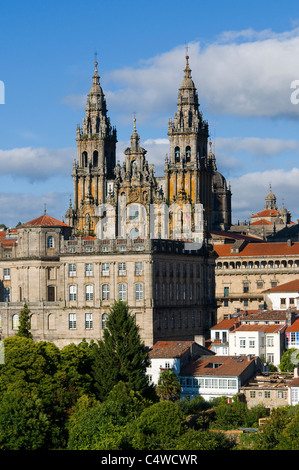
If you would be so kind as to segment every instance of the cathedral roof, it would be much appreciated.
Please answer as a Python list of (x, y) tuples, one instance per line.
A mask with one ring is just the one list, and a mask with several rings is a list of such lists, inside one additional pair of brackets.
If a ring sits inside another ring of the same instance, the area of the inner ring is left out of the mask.
[(275, 216), (279, 215), (279, 211), (275, 209), (266, 209), (262, 211), (257, 213), (257, 214), (252, 215), (252, 218), (257, 217), (277, 217)]
[(56, 219), (44, 213), (44, 214), (39, 217), (32, 220), (26, 223), (21, 225), (20, 227), (28, 227), (32, 226), (41, 227), (69, 227), (68, 225), (63, 222)]

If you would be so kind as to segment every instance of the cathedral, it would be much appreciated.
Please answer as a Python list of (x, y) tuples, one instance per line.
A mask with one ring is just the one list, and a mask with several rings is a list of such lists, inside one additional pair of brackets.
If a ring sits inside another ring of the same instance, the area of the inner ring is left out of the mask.
[(35, 340), (51, 341), (61, 347), (72, 342), (95, 340), (102, 337), (111, 304), (117, 300), (126, 301), (135, 318), (145, 345), (150, 347), (158, 340), (194, 340), (203, 345), (217, 319), (217, 308), (215, 300), (215, 255), (209, 241), (212, 230), (228, 230), (231, 224), (231, 192), (224, 178), (217, 170), (216, 161), (209, 138), (208, 124), (199, 110), (198, 95), (192, 77), (187, 55), (183, 79), (179, 89), (176, 110), (168, 125), (169, 154), (161, 157), (164, 161), (164, 176), (157, 177), (144, 149), (134, 120), (130, 143), (124, 154), (123, 164), (116, 163), (117, 132), (110, 122), (96, 62), (82, 125), (76, 129), (77, 157), (74, 161), (72, 174), (74, 193), (64, 221), (57, 220), (46, 213), (11, 230), (0, 231), (0, 337), (4, 338), (15, 334), (18, 330), (20, 313), (26, 301), (31, 313), (31, 332)]
[[(165, 155), (164, 177), (156, 178), (153, 167), (146, 157), (147, 151), (141, 146), (135, 118), (130, 147), (125, 150), (123, 164), (116, 163), (116, 153), (117, 135), (116, 128), (112, 127), (107, 112), (106, 100), (101, 86), (96, 61), (91, 89), (87, 97), (86, 112), (82, 125), (77, 127), (76, 139), (77, 143), (77, 159), (74, 163), (72, 175), (74, 187), (74, 200), (66, 214), (66, 223), (73, 227), (77, 235), (90, 235), (100, 238), (144, 236), (154, 238), (182, 238), (200, 241), (200, 238), (206, 239), (211, 230), (227, 230), (231, 224), (231, 191), (227, 187), (225, 179), (217, 170), (215, 156), (212, 151), (212, 143), (207, 141), (209, 137), (208, 122), (204, 121), (199, 108), (198, 94), (191, 75), (188, 56), (186, 56), (186, 63), (183, 80), (179, 89), (176, 113), (168, 123), (169, 155)], [(150, 216), (154, 219), (151, 227)]]

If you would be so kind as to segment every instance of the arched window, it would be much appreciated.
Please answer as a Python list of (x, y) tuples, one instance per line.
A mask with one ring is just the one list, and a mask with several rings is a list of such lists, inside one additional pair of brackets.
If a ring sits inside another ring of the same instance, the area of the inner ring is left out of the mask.
[(51, 313), (48, 316), (48, 329), (51, 330), (56, 328), (55, 315)]
[(77, 290), (76, 285), (70, 285), (69, 288), (69, 301), (76, 301), (76, 296)]
[(54, 237), (52, 236), (48, 236), (47, 239), (47, 248), (53, 248), (54, 246)]
[(175, 147), (175, 162), (180, 162), (180, 149), (177, 145), (177, 147)]
[(106, 323), (108, 319), (108, 315), (109, 314), (105, 313), (103, 314), (102, 315), (102, 329), (105, 329), (106, 327)]
[(94, 151), (93, 154), (93, 166), (96, 167), (98, 166), (98, 151)]
[(143, 300), (143, 284), (139, 283), (135, 285), (135, 299), (138, 300)]
[(88, 159), (88, 155), (86, 151), (85, 150), (82, 154), (82, 167), (87, 167)]
[(18, 329), (19, 327), (19, 316), (18, 314), (14, 314), (12, 317), (12, 328), (14, 329)]
[(186, 162), (190, 162), (191, 160), (191, 150), (190, 146), (187, 146), (186, 149)]
[(85, 290), (85, 297), (86, 301), (93, 300), (93, 285), (86, 285)]
[(110, 289), (109, 284), (103, 284), (102, 287), (102, 300), (109, 300), (110, 296)]

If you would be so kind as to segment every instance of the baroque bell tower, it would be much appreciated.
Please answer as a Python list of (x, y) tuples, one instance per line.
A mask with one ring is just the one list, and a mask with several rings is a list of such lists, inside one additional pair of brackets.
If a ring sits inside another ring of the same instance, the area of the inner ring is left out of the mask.
[(86, 114), (83, 119), (82, 128), (78, 124), (76, 133), (77, 149), (77, 158), (74, 162), (72, 175), (74, 188), (74, 194), (73, 209), (71, 205), (66, 214), (66, 220), (75, 230), (76, 234), (85, 234), (94, 235), (96, 225), (98, 221), (98, 216), (96, 216), (96, 208), (100, 203), (105, 203), (107, 195), (109, 182), (115, 178), (114, 171), (116, 159), (116, 146), (117, 140), (116, 129), (111, 127), (110, 120), (107, 114), (107, 109), (105, 97), (100, 83), (100, 79), (97, 67), (99, 62), (95, 61), (95, 70), (92, 78), (93, 82), (87, 98), (86, 109)]
[(208, 159), (208, 140), (209, 134), (208, 123), (202, 119), (202, 114), (199, 110), (199, 103), (197, 91), (191, 76), (191, 70), (189, 66), (189, 56), (186, 54), (186, 65), (184, 71), (184, 77), (178, 94), (177, 109), (173, 120), (169, 120), (168, 130), (169, 142), (169, 157), (166, 157), (165, 164), (165, 195), (169, 205), (174, 203), (179, 204), (190, 204), (194, 207), (195, 204), (202, 204), (204, 209), (204, 215), (205, 231), (210, 230), (211, 212), (211, 193), (212, 177), (213, 171)]

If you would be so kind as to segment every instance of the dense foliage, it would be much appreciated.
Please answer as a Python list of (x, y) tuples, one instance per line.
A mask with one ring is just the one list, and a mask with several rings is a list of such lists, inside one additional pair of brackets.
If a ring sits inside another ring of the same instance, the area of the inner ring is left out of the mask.
[[(117, 304), (111, 312), (111, 320), (102, 341), (96, 344), (83, 341), (77, 345), (71, 344), (61, 349), (49, 342), (36, 342), (30, 337), (27, 319), (22, 334), (4, 339), (5, 363), (0, 365), (0, 450), (48, 450), (53, 449), (86, 450), (225, 450), (233, 449), (264, 450), (299, 450), (299, 407), (288, 406), (276, 409), (270, 414), (262, 404), (249, 410), (237, 395), (230, 404), (224, 397), (207, 402), (201, 396), (192, 400), (178, 398), (179, 383), (170, 370), (163, 373), (156, 393), (148, 384), (145, 372), (147, 361), (143, 345), (125, 304)], [(267, 417), (268, 421), (255, 432), (241, 434), (239, 441), (232, 441), (224, 431), (243, 428), (257, 428), (261, 417)], [(120, 319), (123, 327), (119, 331)], [(111, 379), (105, 383), (110, 373)]]

